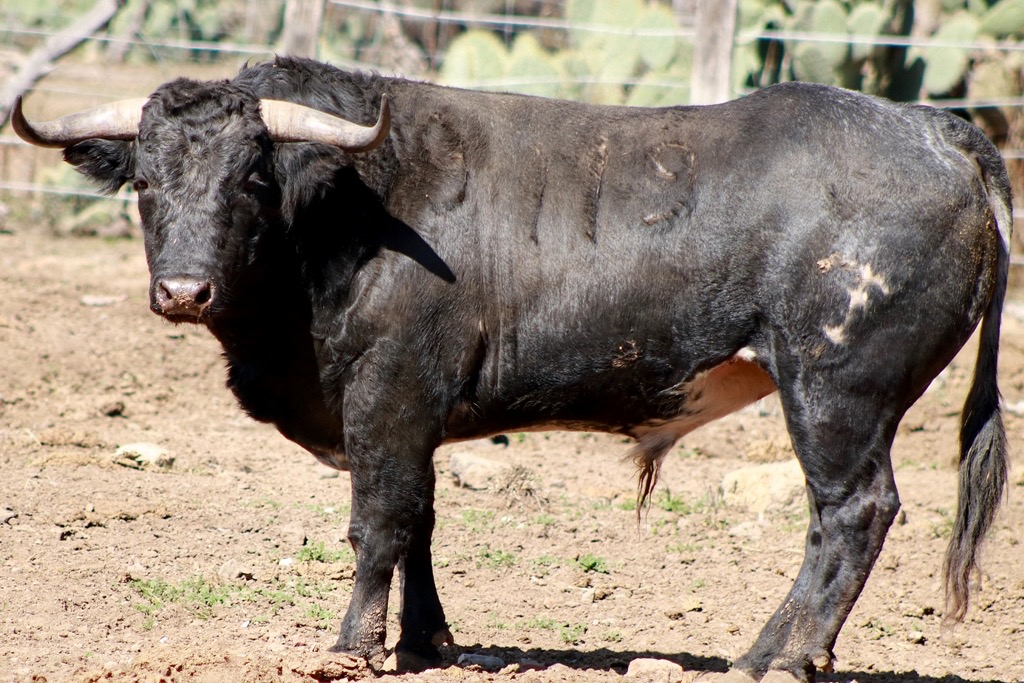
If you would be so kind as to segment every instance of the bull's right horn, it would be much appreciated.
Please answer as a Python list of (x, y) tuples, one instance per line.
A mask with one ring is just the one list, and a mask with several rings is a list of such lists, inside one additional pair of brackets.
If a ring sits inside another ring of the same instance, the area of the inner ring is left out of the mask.
[(117, 101), (45, 122), (29, 122), (24, 116), (22, 109), (22, 99), (20, 95), (15, 101), (11, 115), (11, 123), (14, 130), (21, 139), (33, 145), (44, 147), (65, 148), (88, 139), (131, 140), (137, 137), (142, 108), (147, 100), (143, 98)]
[(364, 126), (313, 108), (286, 101), (261, 99), (261, 112), (271, 138), (274, 142), (315, 142), (332, 145), (350, 152), (367, 152), (379, 146), (390, 134), (390, 108), (387, 95), (383, 94), (377, 120), (372, 126)]

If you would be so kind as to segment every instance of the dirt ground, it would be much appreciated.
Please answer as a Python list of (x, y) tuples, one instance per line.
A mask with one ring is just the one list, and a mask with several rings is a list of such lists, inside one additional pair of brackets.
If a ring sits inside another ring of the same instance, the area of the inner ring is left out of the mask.
[[(327, 656), (352, 589), (353, 561), (345, 541), (350, 483), (268, 428), (243, 417), (226, 388), (219, 348), (202, 329), (170, 326), (147, 311), (147, 274), (139, 239), (57, 238), (31, 220), (11, 220), (0, 234), (0, 681), (315, 681), (376, 676), (358, 662)], [(676, 660), (688, 671), (723, 672), (749, 645), (791, 584), (801, 560), (807, 515), (802, 502), (776, 505), (762, 514), (723, 501), (720, 487), (727, 472), (789, 455), (777, 402), (771, 398), (689, 436), (668, 458), (654, 505), (638, 527), (634, 508), (635, 474), (622, 459), (629, 447), (621, 438), (587, 434), (511, 434), (508, 447), (475, 443), (438, 451), (438, 525), (433, 546), (439, 590), (458, 645), (445, 650), (447, 667), (410, 680), (516, 681), (617, 680), (636, 657)], [(955, 506), (954, 458), (958, 415), (974, 360), (970, 345), (904, 420), (893, 454), (904, 513), (892, 530), (878, 564), (836, 645), (837, 671), (821, 681), (1024, 681), (1024, 475), (1013, 469), (1009, 494), (985, 549), (983, 579), (965, 623), (951, 629), (942, 627), (941, 564)], [(1012, 450), (1019, 454), (1024, 434), (1024, 304), (1012, 303), (1005, 318), (1000, 370)], [(450, 475), (450, 454), (469, 450), (516, 467), (501, 492), (458, 488)], [(144, 466), (118, 447), (142, 442), (166, 449), (162, 462)], [(508, 665), (496, 673), (454, 664), (462, 653), (492, 655)], [(388, 644), (397, 636), (393, 604)], [(12, 216), (30, 215), (19, 206), (12, 198)]]

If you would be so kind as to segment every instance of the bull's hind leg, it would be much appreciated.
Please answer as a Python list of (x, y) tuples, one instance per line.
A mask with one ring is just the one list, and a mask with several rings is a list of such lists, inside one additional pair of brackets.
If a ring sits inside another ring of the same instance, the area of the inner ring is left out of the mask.
[(750, 651), (735, 662), (735, 668), (759, 679), (769, 670), (787, 671), (801, 680), (814, 681), (815, 671), (830, 671), (834, 657), (832, 650), (838, 634), (863, 587), (900, 505), (891, 467), (890, 448), (899, 419), (909, 401), (895, 394), (896, 386), (869, 386), (874, 380), (849, 376), (826, 367), (789, 373), (780, 367), (780, 391), (793, 444), (805, 474), (810, 511), (804, 561), (792, 589), (760, 634)]

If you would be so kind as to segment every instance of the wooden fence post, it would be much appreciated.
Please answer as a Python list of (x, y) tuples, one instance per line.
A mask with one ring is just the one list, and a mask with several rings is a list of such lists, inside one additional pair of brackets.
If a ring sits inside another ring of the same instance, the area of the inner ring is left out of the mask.
[(284, 24), (281, 51), (284, 55), (316, 58), (324, 10), (325, 0), (287, 0), (285, 7)]
[(690, 96), (690, 104), (713, 104), (728, 100), (731, 96), (732, 53), (736, 30), (737, 0), (697, 0), (695, 19), (695, 38)]

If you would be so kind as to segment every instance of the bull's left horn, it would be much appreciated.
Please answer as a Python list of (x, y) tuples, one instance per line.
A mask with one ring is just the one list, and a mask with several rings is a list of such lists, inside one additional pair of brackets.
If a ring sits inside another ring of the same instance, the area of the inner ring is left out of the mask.
[(350, 152), (364, 152), (374, 149), (386, 139), (390, 131), (390, 109), (386, 93), (382, 97), (378, 118), (374, 126), (363, 126), (312, 108), (286, 101), (266, 99), (261, 100), (262, 117), (274, 142), (315, 142), (335, 146)]
[(14, 130), (21, 139), (33, 145), (45, 147), (64, 148), (89, 139), (129, 140), (137, 138), (142, 109), (147, 99), (132, 99), (113, 102), (46, 122), (29, 122), (24, 116), (22, 109), (22, 99), (19, 95), (14, 104), (11, 115), (11, 123)]

